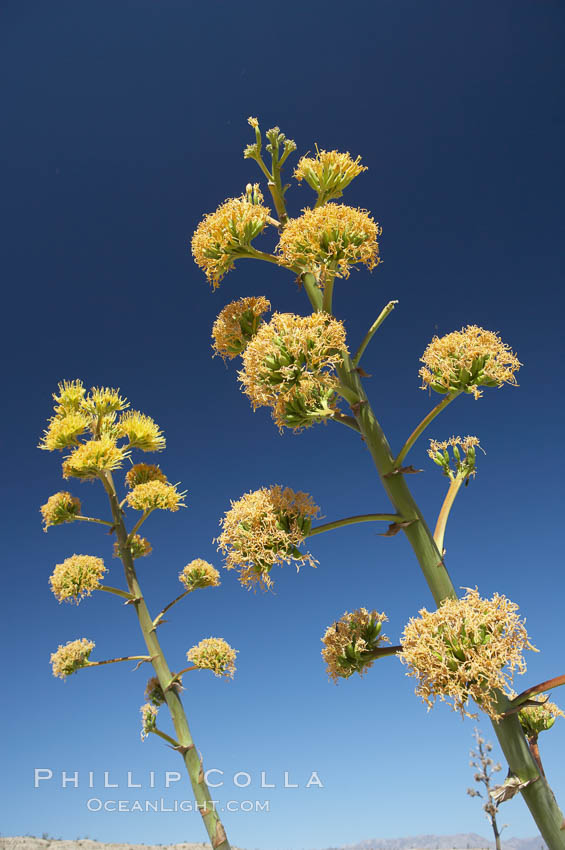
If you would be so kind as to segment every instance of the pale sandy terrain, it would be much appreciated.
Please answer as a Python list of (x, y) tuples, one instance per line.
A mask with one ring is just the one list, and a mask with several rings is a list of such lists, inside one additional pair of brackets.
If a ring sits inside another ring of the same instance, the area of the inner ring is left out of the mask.
[(88, 839), (68, 840), (45, 839), (30, 837), (0, 837), (0, 850), (209, 850), (210, 845), (203, 843), (186, 843), (171, 845), (130, 844), (104, 843)]

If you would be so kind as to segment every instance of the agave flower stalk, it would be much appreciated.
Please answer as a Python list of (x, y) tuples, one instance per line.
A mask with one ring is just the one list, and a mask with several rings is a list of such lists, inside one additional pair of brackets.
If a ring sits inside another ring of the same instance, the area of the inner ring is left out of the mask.
[[(480, 399), (484, 388), (516, 383), (515, 374), (521, 363), (496, 333), (471, 325), (440, 338), (434, 338), (422, 355), (421, 386), (444, 396), (416, 427), (400, 450), (394, 453), (366, 394), (360, 360), (377, 330), (397, 303), (390, 302), (367, 331), (352, 359), (345, 345), (340, 346), (340, 357), (326, 363), (325, 372), (313, 370), (307, 375), (295, 369), (292, 389), (284, 386), (283, 376), (270, 381), (271, 394), (248, 391), (253, 380), (278, 352), (268, 343), (269, 326), (260, 334), (263, 347), (250, 343), (257, 354), (254, 371), (245, 366), (242, 379), (253, 402), (272, 405), (278, 427), (306, 428), (315, 421), (335, 421), (362, 435), (391, 506), (394, 519), (385, 536), (405, 533), (438, 608), (459, 600), (443, 559), (443, 541), (447, 519), (464, 476), (456, 475), (433, 535), (408, 485), (406, 475), (419, 471), (403, 462), (428, 425), (463, 393)], [(314, 315), (322, 313), (328, 323), (338, 321), (333, 313), (333, 289), (355, 266), (364, 265), (371, 271), (380, 263), (378, 238), (382, 230), (366, 211), (332, 202), (363, 168), (347, 154), (319, 151), (316, 159), (301, 160), (295, 177), (306, 180), (317, 195), (315, 205), (294, 219), (277, 209), (282, 226), (279, 244), (273, 255), (279, 258), (280, 267), (297, 272)], [(550, 850), (565, 850), (565, 822), (550, 787), (534, 759), (509, 695), (478, 673), (473, 688), (478, 702), (484, 702), (513, 777), (514, 789), (521, 792)], [(340, 676), (361, 672), (383, 654), (377, 626), (385, 616), (361, 608), (330, 627), (324, 638), (331, 673)], [(309, 421), (307, 405), (301, 419), (294, 411), (290, 419), (282, 414), (288, 401), (323, 379), (325, 387), (335, 392), (334, 400), (328, 400), (325, 416)], [(501, 630), (482, 633), (480, 621), (476, 633), (461, 632), (463, 643), (441, 644), (450, 659), (447, 669), (455, 669), (469, 657), (480, 656), (486, 641), (498, 639)], [(256, 119), (249, 119), (256, 132), (256, 143), (247, 148), (244, 156), (255, 159), (272, 184), (272, 175), (260, 160), (260, 136)], [(289, 552), (307, 536), (305, 532), (287, 543), (279, 542), (276, 551)], [(339, 395), (349, 405), (350, 411), (340, 410), (335, 401)], [(349, 523), (339, 521), (318, 528), (319, 532)], [(306, 332), (304, 344), (306, 350), (315, 343)], [(511, 664), (523, 664), (511, 653)], [(262, 551), (271, 551), (265, 538)], [(368, 514), (349, 521), (365, 521)], [(299, 329), (291, 316), (287, 322)], [(306, 557), (298, 551), (290, 557)], [(493, 599), (490, 607), (503, 604)], [(387, 652), (404, 657), (404, 652)]]
[[(59, 601), (77, 602), (97, 589), (127, 599), (125, 604), (134, 608), (148, 654), (122, 656), (106, 660), (89, 660), (95, 643), (84, 638), (60, 647), (51, 657), (54, 674), (63, 678), (81, 669), (130, 660), (152, 665), (155, 676), (149, 683), (146, 693), (150, 700), (142, 709), (142, 737), (153, 734), (167, 742), (183, 759), (204, 824), (214, 850), (229, 850), (230, 845), (206, 782), (201, 758), (195, 746), (181, 698), (181, 675), (195, 669), (211, 669), (218, 675), (233, 675), (235, 652), (221, 639), (207, 639), (186, 654), (193, 664), (177, 673), (172, 673), (157, 636), (157, 629), (165, 612), (195, 589), (219, 585), (219, 573), (210, 565), (199, 559), (189, 563), (178, 577), (186, 589), (155, 617), (150, 614), (136, 571), (135, 559), (149, 554), (152, 546), (136, 533), (153, 511), (158, 509), (175, 511), (183, 505), (183, 494), (170, 484), (158, 466), (140, 463), (132, 467), (125, 478), (130, 492), (120, 501), (113, 474), (136, 448), (146, 451), (161, 451), (165, 445), (164, 437), (152, 419), (136, 412), (117, 416), (128, 404), (114, 389), (96, 388), (87, 394), (80, 381), (61, 383), (54, 416), (50, 421), (40, 448), (72, 449), (62, 466), (65, 477), (87, 478), (101, 481), (109, 501), (111, 520), (88, 519), (109, 526), (116, 539), (114, 555), (122, 561), (127, 590), (102, 584), (101, 580), (107, 569), (101, 557), (75, 554), (56, 567), (51, 579), (52, 590)], [(41, 510), (45, 528), (82, 519), (80, 502), (65, 491), (51, 497)], [(156, 727), (157, 706), (166, 702), (174, 726), (175, 738)], [(126, 505), (142, 513), (129, 532), (125, 519)], [(124, 446), (118, 442), (122, 439), (128, 440)]]

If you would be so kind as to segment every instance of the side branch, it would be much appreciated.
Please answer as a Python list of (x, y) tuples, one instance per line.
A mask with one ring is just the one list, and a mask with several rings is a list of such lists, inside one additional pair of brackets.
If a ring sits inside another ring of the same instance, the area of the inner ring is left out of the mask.
[(457, 391), (446, 395), (419, 424), (409, 437), (397, 457), (394, 462), (395, 467), (401, 466), (403, 461), (410, 450), (419, 437), (427, 427), (439, 413), (447, 407), (450, 402), (460, 395), (461, 391)]
[(153, 627), (157, 626), (166, 612), (174, 605), (192, 591), (189, 589), (180, 594), (161, 610), (158, 615), (154, 618), (153, 623)]
[(397, 514), (379, 513), (374, 514), (356, 515), (328, 523), (312, 528), (307, 536), (309, 537), (321, 533), (352, 524), (374, 521), (399, 522), (404, 519)]
[(352, 361), (353, 367), (357, 367), (364, 352), (375, 333), (394, 308), (398, 302), (396, 299), (388, 303), (383, 309), (376, 320), (369, 329)]

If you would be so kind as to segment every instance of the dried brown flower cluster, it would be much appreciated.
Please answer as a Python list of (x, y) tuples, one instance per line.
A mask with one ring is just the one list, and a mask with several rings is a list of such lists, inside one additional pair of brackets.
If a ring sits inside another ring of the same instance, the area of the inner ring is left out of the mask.
[(341, 197), (344, 189), (351, 183), (354, 178), (367, 169), (365, 166), (360, 165), (361, 158), (359, 155), (354, 161), (348, 152), (342, 153), (335, 150), (331, 151), (317, 151), (315, 158), (304, 156), (300, 159), (294, 173), (295, 178), (299, 183), (304, 179), (312, 189), (318, 193), (317, 207), (334, 198)]
[(381, 634), (382, 623), (388, 620), (385, 614), (360, 608), (350, 613), (346, 612), (341, 618), (327, 629), (322, 640), (324, 647), (322, 651), (322, 656), (327, 665), (326, 670), (330, 678), (335, 682), (340, 678), (348, 678), (356, 672), (361, 675), (374, 664), (374, 660), (369, 654), (382, 643), (389, 643), (388, 638)]
[(66, 600), (78, 604), (83, 597), (90, 595), (92, 591), (97, 589), (107, 569), (102, 559), (94, 556), (75, 554), (56, 566), (50, 580), (51, 590), (59, 602)]
[(282, 233), (278, 247), (281, 264), (314, 273), (322, 284), (327, 273), (340, 277), (349, 277), (351, 265), (362, 263), (371, 271), (380, 263), (378, 238), (383, 230), (375, 223), (367, 211), (331, 202), (312, 210), (306, 209), (300, 217), (289, 220)]
[(530, 738), (536, 737), (543, 731), (549, 730), (554, 724), (557, 717), (560, 716), (565, 717), (565, 713), (555, 704), (544, 697), (537, 700), (538, 704), (534, 706), (527, 706), (521, 709), (518, 714), (519, 721), (525, 734)]
[(235, 671), (235, 661), (237, 653), (226, 641), (220, 638), (208, 638), (201, 641), (187, 652), (187, 660), (200, 669), (211, 669), (217, 677), (229, 677), (233, 678)]
[(58, 650), (51, 654), (51, 662), (53, 675), (63, 679), (80, 669), (88, 665), (88, 660), (91, 653), (95, 646), (95, 643), (85, 638), (83, 638), (73, 641), (71, 641), (64, 645), (59, 645)]
[(255, 336), (262, 321), (261, 316), (272, 308), (267, 298), (261, 297), (244, 297), (225, 306), (218, 316), (212, 328), (213, 346), (214, 351), (225, 359), (231, 359), (242, 354), (248, 344)]
[(209, 563), (202, 559), (195, 559), (183, 568), (179, 575), (179, 581), (184, 585), (187, 590), (193, 591), (200, 588), (211, 587), (215, 587), (220, 585), (220, 576), (218, 571)]
[(264, 229), (270, 216), (270, 209), (263, 205), (263, 197), (257, 185), (253, 186), (253, 197), (248, 193), (237, 198), (228, 199), (214, 212), (205, 216), (198, 226), (192, 238), (192, 253), (196, 263), (205, 273), (213, 288), (217, 288), (224, 275), (232, 268), (237, 257), (248, 253), (252, 242)]
[(79, 499), (74, 497), (69, 493), (63, 491), (55, 494), (50, 497), (45, 505), (41, 506), (40, 510), (43, 518), (44, 532), (51, 526), (73, 521), (81, 514), (81, 503)]
[(402, 640), (403, 651), (400, 658), (409, 667), (408, 674), (419, 679), (416, 692), (431, 709), (437, 696), (441, 700), (451, 699), (454, 710), (469, 715), (465, 707), (469, 698), (473, 698), (487, 714), (497, 717), (493, 689), (508, 690), (513, 672), (525, 673), (526, 666), (522, 653), (525, 648), (532, 649), (525, 626), (516, 613), (518, 606), (499, 594), (495, 594), (491, 600), (481, 598), (476, 589), (469, 589), (463, 598), (444, 600), (438, 610), (432, 612), (422, 609), (418, 618), (412, 618), (405, 628)]
[(424, 365), (419, 371), (423, 389), (429, 387), (439, 393), (465, 392), (473, 394), (476, 399), (482, 395), (481, 386), (492, 387), (499, 387), (506, 383), (513, 385), (517, 384), (514, 373), (520, 368), (521, 364), (508, 345), (504, 343), (496, 333), (485, 330), (475, 325), (469, 325), (461, 330), (450, 333), (440, 338), (436, 336), (427, 347), (421, 359)]
[(140, 463), (131, 467), (125, 477), (126, 486), (132, 489), (138, 485), (152, 481), (159, 481), (166, 484), (168, 480), (165, 474), (163, 473), (158, 465)]
[(239, 570), (241, 584), (248, 587), (258, 584), (266, 589), (273, 585), (269, 572), (275, 564), (297, 562), (297, 568), (306, 562), (315, 567), (316, 563), (311, 554), (302, 552), (297, 548), (309, 534), (312, 518), (318, 515), (319, 509), (308, 494), (275, 485), (246, 494), (231, 504), (231, 508), (220, 522), (222, 532), (217, 541), (218, 547), (226, 557), (226, 568)]
[(272, 408), (273, 417), (279, 428), (290, 427), (297, 430), (333, 416), (336, 408), (333, 399), (338, 381), (334, 373), (335, 367), (342, 362), (343, 354), (347, 350), (344, 324), (321, 311), (307, 316), (275, 313), (270, 321), (262, 326), (243, 354), (243, 368), (239, 374), (239, 379), (254, 408), (267, 405)]
[(165, 695), (157, 677), (153, 676), (148, 680), (144, 695), (153, 706), (159, 706), (165, 702)]

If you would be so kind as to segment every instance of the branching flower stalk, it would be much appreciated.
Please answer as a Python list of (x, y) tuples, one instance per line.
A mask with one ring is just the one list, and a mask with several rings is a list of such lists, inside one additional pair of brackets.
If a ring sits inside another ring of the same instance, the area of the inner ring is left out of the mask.
[[(378, 238), (382, 232), (367, 211), (332, 202), (362, 169), (349, 155), (318, 150), (316, 158), (301, 159), (295, 177), (306, 181), (317, 194), (314, 207), (291, 219), (277, 207), (281, 226), (280, 243), (273, 254), (281, 267), (296, 274), (312, 308), (312, 323), (286, 313), (285, 330), (288, 339), (300, 340), (301, 352), (283, 345), (276, 324), (270, 322), (240, 348), (245, 363), (240, 378), (253, 403), (270, 406), (277, 426), (298, 431), (317, 422), (338, 422), (361, 434), (392, 507), (388, 537), (402, 531), (409, 541), (438, 609), (439, 621), (426, 612), (436, 647), (436, 665), (460, 708), (473, 696), (491, 719), (512, 776), (550, 850), (565, 850), (564, 818), (529, 746), (506, 686), (509, 675), (501, 670), (507, 663), (521, 671), (526, 668), (520, 651), (531, 645), (522, 624), (514, 613), (517, 606), (500, 596), (483, 601), (476, 591), (459, 601), (444, 561), (443, 544), (446, 524), (456, 493), (474, 471), (474, 445), (450, 442), (455, 462), (450, 488), (433, 535), (407, 484), (407, 475), (419, 471), (403, 462), (428, 425), (451, 403), (466, 394), (480, 399), (484, 389), (516, 384), (517, 357), (496, 333), (471, 325), (431, 341), (421, 357), (422, 388), (444, 396), (414, 430), (399, 451), (394, 454), (364, 389), (365, 372), (358, 364), (378, 328), (397, 304), (390, 301), (368, 330), (352, 359), (345, 341), (324, 344), (324, 326), (339, 327), (339, 320), (333, 316), (333, 291), (359, 264), (371, 271), (380, 263)], [(264, 508), (244, 519), (227, 512), (220, 544), (232, 562), (245, 564), (241, 580), (245, 584), (264, 569), (292, 558), (314, 561), (297, 547), (317, 529), (307, 528), (307, 516), (297, 513), (291, 523), (283, 517), (274, 543), (270, 543)], [(324, 651), (331, 677), (346, 678), (354, 672), (362, 672), (384, 654), (397, 655), (409, 663), (405, 646), (389, 648), (378, 646), (384, 614), (359, 609), (331, 625), (324, 636)], [(272, 175), (260, 160), (261, 136), (257, 120), (250, 119), (257, 138), (244, 155), (256, 160), (272, 185)], [(252, 546), (245, 526), (262, 528), (261, 548)], [(366, 519), (369, 514), (320, 526), (319, 532)], [(434, 665), (430, 664), (421, 687), (434, 693)], [(426, 653), (415, 645), (410, 660), (417, 666)], [(514, 633), (505, 627), (505, 612), (512, 612)], [(315, 347), (320, 359), (312, 360), (308, 354)], [(342, 398), (350, 410), (342, 410), (337, 403)], [(268, 574), (265, 587), (273, 583)]]
[(492, 745), (481, 737), (479, 730), (475, 726), (474, 735), (477, 750), (470, 750), (471, 761), (470, 766), (475, 768), (474, 781), (480, 785), (484, 785), (485, 797), (476, 788), (467, 788), (467, 794), (472, 797), (478, 796), (485, 800), (482, 807), (491, 825), (495, 839), (496, 850), (501, 850), (501, 834), (506, 824), (499, 828), (497, 820), (498, 810), (500, 803), (493, 799), (491, 795), (491, 783), (492, 775), (501, 770), (501, 764), (495, 764), (490, 755), (492, 751)]
[[(230, 845), (204, 777), (202, 762), (194, 743), (180, 696), (182, 674), (197, 669), (212, 669), (217, 676), (233, 676), (235, 651), (222, 639), (210, 638), (189, 650), (187, 656), (192, 665), (177, 673), (171, 671), (157, 636), (157, 629), (164, 613), (182, 598), (198, 588), (219, 585), (219, 573), (200, 558), (188, 564), (178, 577), (186, 589), (154, 618), (150, 614), (136, 572), (135, 559), (151, 553), (151, 545), (136, 532), (153, 511), (158, 509), (176, 511), (183, 505), (183, 494), (170, 484), (158, 466), (141, 463), (131, 467), (125, 479), (130, 492), (120, 502), (113, 475), (136, 448), (146, 451), (160, 451), (166, 442), (158, 427), (150, 418), (135, 412), (121, 413), (128, 405), (117, 390), (96, 387), (87, 394), (80, 380), (59, 384), (59, 395), (55, 394), (55, 414), (49, 424), (39, 448), (72, 450), (63, 463), (63, 476), (100, 480), (108, 497), (112, 520), (91, 520), (111, 526), (116, 539), (115, 554), (123, 564), (128, 591), (100, 584), (106, 569), (102, 558), (75, 554), (56, 567), (50, 581), (56, 599), (77, 602), (97, 589), (126, 598), (126, 604), (135, 609), (148, 654), (124, 656), (103, 661), (90, 661), (95, 643), (84, 638), (59, 647), (51, 657), (54, 675), (65, 678), (80, 669), (129, 660), (152, 664), (155, 675), (148, 684), (146, 695), (150, 700), (142, 709), (142, 738), (154, 733), (180, 754), (188, 771), (195, 799), (214, 850), (229, 850)], [(82, 519), (80, 501), (64, 492), (53, 495), (41, 509), (45, 528)], [(156, 726), (158, 707), (167, 703), (175, 731), (175, 738)], [(126, 505), (141, 512), (141, 517), (128, 533), (124, 511)]]

